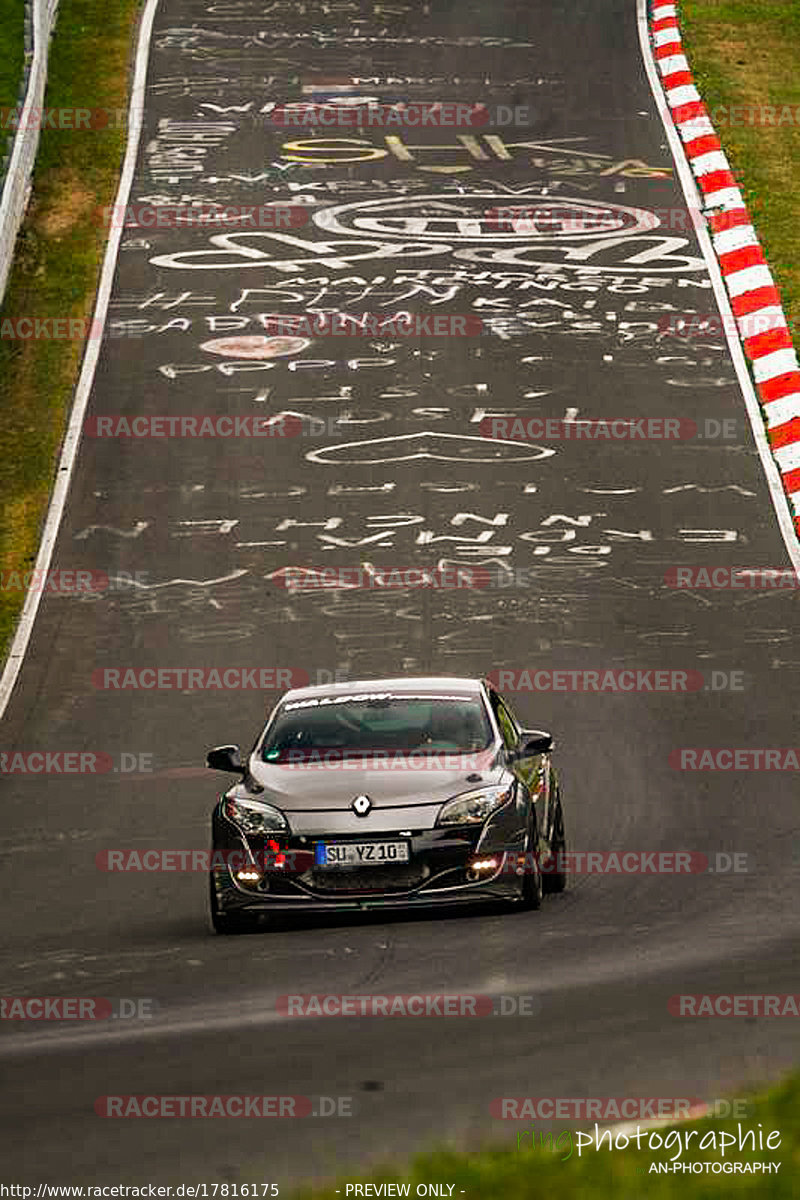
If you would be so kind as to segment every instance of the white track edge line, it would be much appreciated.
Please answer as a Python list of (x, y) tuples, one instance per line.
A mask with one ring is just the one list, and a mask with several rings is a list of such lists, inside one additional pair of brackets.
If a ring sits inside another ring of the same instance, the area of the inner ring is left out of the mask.
[[(123, 226), (114, 222), (111, 227), (100, 278), (94, 312), (94, 321), (99, 323), (101, 336), (88, 338), (68, 425), (64, 437), (52, 492), (34, 570), (34, 580), (45, 578), (50, 566), (64, 511), (81, 440), (82, 428), (102, 343)], [(133, 179), (143, 123), (144, 97), (153, 23), (159, 0), (148, 0), (141, 19), (129, 109), (128, 140), (116, 200), (115, 212), (125, 211)], [(43, 588), (32, 586), (28, 590), (0, 681), (0, 720), (4, 715), (24, 660), (43, 593)]]
[(657, 73), (649, 39), (648, 0), (636, 0), (639, 37), (644, 66), (658, 111), (663, 123), (700, 246), (707, 263), (714, 293), (722, 316), (724, 329), (756, 444), (787, 552), (796, 572), (800, 575), (800, 542), (795, 531), (793, 518), (778, 466), (772, 454), (763, 423), (760, 403), (754, 389), (740, 340), (733, 332), (727, 319), (734, 320), (733, 314), (709, 233), (702, 216), (700, 196)]

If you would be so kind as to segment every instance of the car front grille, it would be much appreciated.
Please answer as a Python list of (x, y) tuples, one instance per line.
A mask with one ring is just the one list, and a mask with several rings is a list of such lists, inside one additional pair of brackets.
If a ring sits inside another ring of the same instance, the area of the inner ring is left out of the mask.
[(299, 876), (299, 880), (315, 892), (329, 893), (400, 892), (407, 891), (423, 883), (430, 874), (430, 869), (422, 865), (403, 864), (384, 867), (370, 868), (358, 867), (351, 869), (345, 868), (327, 869), (313, 869)]

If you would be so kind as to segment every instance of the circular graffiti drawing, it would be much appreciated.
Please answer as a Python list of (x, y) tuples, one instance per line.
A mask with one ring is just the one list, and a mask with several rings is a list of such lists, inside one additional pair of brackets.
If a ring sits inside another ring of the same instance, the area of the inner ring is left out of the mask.
[(491, 191), (462, 196), (442, 194), (358, 202), (323, 209), (312, 215), (314, 223), (325, 231), (348, 236), (398, 238), (410, 237), (442, 242), (511, 242), (562, 239), (593, 239), (657, 229), (661, 223), (655, 213), (640, 209), (570, 197), (549, 198), (533, 191), (529, 197), (515, 198), (513, 203)]

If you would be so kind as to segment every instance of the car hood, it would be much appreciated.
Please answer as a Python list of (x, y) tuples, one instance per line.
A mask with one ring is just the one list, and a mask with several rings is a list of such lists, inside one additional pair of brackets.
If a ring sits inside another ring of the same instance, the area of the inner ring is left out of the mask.
[(492, 746), (488, 750), (467, 755), (433, 753), (426, 762), (423, 755), (390, 758), (381, 765), (380, 760), (360, 759), (331, 763), (318, 762), (278, 765), (263, 762), (254, 755), (250, 757), (249, 768), (252, 778), (265, 789), (257, 798), (287, 812), (340, 811), (348, 810), (355, 797), (364, 794), (372, 800), (373, 809), (407, 808), (411, 805), (439, 805), (455, 795), (500, 782), (506, 770), (498, 755), (498, 746)]

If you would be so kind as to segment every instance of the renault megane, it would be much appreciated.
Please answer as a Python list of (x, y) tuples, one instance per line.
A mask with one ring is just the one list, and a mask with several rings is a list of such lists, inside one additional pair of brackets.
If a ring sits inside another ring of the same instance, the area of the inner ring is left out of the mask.
[(246, 758), (234, 744), (210, 751), (206, 765), (241, 776), (219, 799), (212, 817), (211, 919), (217, 933), (240, 932), (256, 923), (262, 914), (471, 904), (477, 901), (502, 901), (537, 909), (544, 891), (559, 892), (566, 886), (564, 821), (558, 776), (552, 764), (553, 738), (543, 730), (522, 728), (507, 703), (486, 680), (443, 677), (377, 679), (290, 690), (282, 697)]

